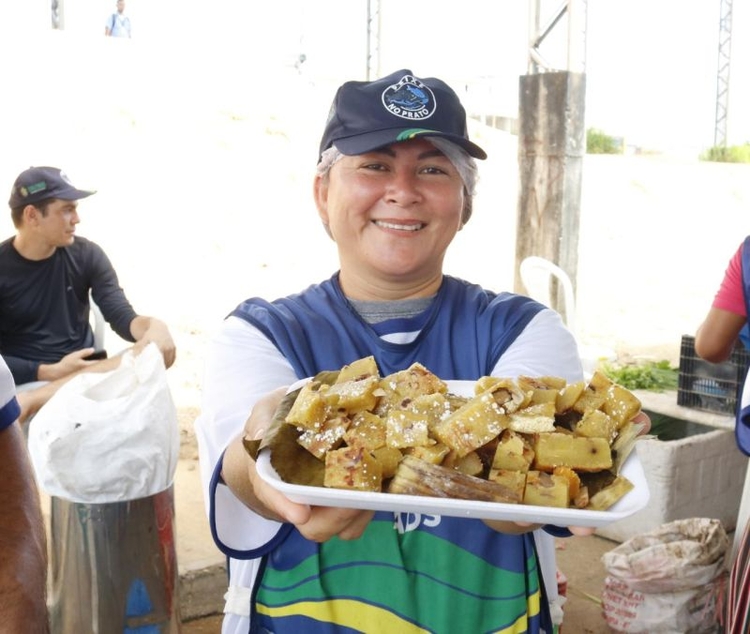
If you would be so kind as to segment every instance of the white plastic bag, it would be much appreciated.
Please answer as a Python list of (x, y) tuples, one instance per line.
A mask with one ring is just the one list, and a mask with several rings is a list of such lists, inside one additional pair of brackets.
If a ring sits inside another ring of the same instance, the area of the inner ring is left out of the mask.
[(29, 450), (40, 486), (50, 495), (81, 503), (100, 503), (124, 501), (150, 496), (165, 490), (172, 484), (179, 454), (179, 429), (176, 409), (169, 391), (163, 357), (154, 343), (147, 345), (137, 357), (130, 351), (124, 353), (119, 368), (106, 373), (86, 373), (76, 376), (63, 386), (34, 417), (29, 427)]
[(705, 634), (719, 631), (717, 607), (727, 579), (726, 557), (728, 553), (729, 541), (720, 520), (707, 518), (690, 518), (665, 524), (647, 533), (635, 536), (601, 557), (608, 574), (602, 596), (603, 612), (608, 625), (613, 631), (634, 634), (668, 633), (673, 634)]

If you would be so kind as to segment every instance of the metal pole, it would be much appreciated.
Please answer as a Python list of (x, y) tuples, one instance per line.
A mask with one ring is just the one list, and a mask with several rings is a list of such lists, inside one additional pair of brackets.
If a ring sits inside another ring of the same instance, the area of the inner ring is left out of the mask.
[[(519, 104), (519, 157), (520, 187), (517, 218), (515, 290), (524, 291), (519, 272), (520, 261), (531, 255), (542, 256), (556, 264), (568, 273), (575, 289), (576, 283), (579, 222), (583, 156), (585, 152), (585, 80), (586, 0), (564, 0), (546, 22), (540, 19), (540, 0), (529, 0), (529, 28), (528, 75), (521, 77)], [(539, 49), (553, 30), (562, 26), (567, 25), (566, 50), (563, 58), (557, 50), (560, 65), (556, 68), (545, 59)]]
[(367, 0), (367, 58), (366, 79), (369, 81), (380, 76), (380, 33), (381, 29), (380, 4), (380, 0)]
[(725, 147), (727, 143), (727, 127), (731, 47), (732, 17), (732, 0), (720, 0), (719, 40), (715, 123), (714, 142), (714, 147)]

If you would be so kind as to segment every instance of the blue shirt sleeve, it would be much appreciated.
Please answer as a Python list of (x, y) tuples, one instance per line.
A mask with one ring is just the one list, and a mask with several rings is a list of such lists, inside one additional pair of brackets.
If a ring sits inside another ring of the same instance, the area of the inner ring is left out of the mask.
[(18, 418), (20, 414), (20, 407), (15, 396), (15, 385), (11, 373), (2, 357), (0, 357), (0, 430), (3, 430), (15, 422)]

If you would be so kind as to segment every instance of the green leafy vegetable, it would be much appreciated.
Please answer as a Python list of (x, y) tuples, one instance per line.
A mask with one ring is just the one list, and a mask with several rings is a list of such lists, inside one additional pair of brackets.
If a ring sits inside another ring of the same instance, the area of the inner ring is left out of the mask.
[(679, 369), (672, 367), (668, 360), (649, 361), (632, 364), (621, 365), (603, 364), (600, 370), (610, 379), (625, 388), (631, 390), (639, 389), (660, 392), (677, 389), (678, 383)]

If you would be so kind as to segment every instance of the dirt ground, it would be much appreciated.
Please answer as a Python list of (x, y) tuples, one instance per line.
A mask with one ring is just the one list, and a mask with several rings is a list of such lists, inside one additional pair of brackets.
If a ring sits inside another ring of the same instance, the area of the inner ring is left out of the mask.
[(221, 629), (222, 615), (215, 615), (208, 617), (183, 622), (181, 630), (182, 634), (217, 634)]

